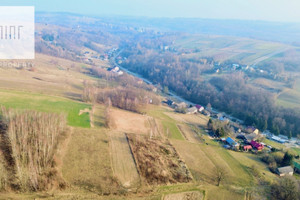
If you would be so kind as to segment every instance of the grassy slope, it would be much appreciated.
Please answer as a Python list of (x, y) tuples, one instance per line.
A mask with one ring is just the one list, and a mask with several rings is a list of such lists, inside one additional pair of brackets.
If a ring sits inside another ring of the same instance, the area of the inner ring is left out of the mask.
[(67, 115), (68, 124), (71, 126), (82, 127), (90, 127), (89, 114), (85, 113), (79, 116), (79, 111), (86, 108), (92, 107), (88, 104), (77, 102), (64, 98), (33, 93), (13, 91), (4, 90), (0, 89), (0, 105), (10, 108), (25, 109), (37, 110), (47, 112), (61, 112)]

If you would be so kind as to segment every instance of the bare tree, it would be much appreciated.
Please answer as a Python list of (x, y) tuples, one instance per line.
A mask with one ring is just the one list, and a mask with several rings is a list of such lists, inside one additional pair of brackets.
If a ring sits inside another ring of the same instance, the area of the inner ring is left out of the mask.
[(228, 174), (226, 170), (225, 169), (218, 166), (216, 166), (213, 173), (214, 173), (214, 178), (216, 182), (216, 184), (218, 187), (221, 183), (223, 181), (227, 178), (227, 174)]

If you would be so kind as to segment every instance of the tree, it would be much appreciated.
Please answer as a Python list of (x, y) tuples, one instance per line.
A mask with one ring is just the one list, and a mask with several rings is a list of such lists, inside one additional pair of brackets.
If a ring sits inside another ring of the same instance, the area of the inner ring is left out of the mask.
[(264, 122), (263, 129), (263, 131), (267, 130), (268, 126), (268, 123), (266, 119)]
[(225, 169), (218, 166), (216, 166), (215, 169), (214, 173), (214, 177), (216, 182), (216, 184), (218, 187), (221, 183), (223, 181), (227, 178), (227, 174), (228, 174), (226, 170)]
[(299, 186), (298, 186), (296, 181), (291, 177), (285, 177), (280, 179), (279, 180), (279, 181), (271, 185), (271, 199), (284, 200), (296, 200), (300, 197), (299, 194)]
[(166, 94), (170, 93), (169, 92), (168, 87), (166, 86), (164, 86), (163, 92)]
[(292, 131), (289, 131), (289, 133), (288, 138), (291, 139), (292, 137)]
[(288, 166), (292, 164), (293, 159), (293, 155), (287, 151), (284, 155), (281, 165), (284, 166)]

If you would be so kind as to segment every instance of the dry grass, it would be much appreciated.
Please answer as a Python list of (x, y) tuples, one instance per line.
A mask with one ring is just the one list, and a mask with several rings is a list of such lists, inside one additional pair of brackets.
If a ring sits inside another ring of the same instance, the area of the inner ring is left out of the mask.
[(137, 187), (139, 184), (140, 180), (138, 172), (132, 155), (130, 149), (126, 136), (124, 133), (122, 133), (114, 131), (109, 133), (110, 137), (111, 154), (112, 164), (114, 174), (118, 179), (124, 187), (128, 188), (133, 187)]
[(180, 155), (186, 163), (192, 173), (194, 178), (198, 181), (205, 181), (213, 184), (213, 181), (211, 177), (213, 173), (212, 168), (213, 170), (215, 166), (214, 164), (211, 160), (205, 153), (198, 144), (192, 144), (186, 141), (172, 140), (172, 143)]
[(131, 150), (133, 153), (140, 174), (145, 182), (151, 185), (163, 184), (186, 183), (192, 180), (191, 175), (184, 162), (180, 160), (179, 156), (173, 146), (167, 141), (163, 141), (155, 139), (150, 139), (146, 137), (139, 135), (127, 134)]
[(111, 168), (109, 152), (109, 141), (104, 129), (93, 129), (75, 128), (70, 141), (65, 155), (63, 160), (62, 173), (65, 180), (71, 185), (79, 188), (86, 192), (92, 192), (98, 194), (108, 194), (117, 193), (119, 186), (117, 181), (113, 177), (113, 173)]
[(111, 116), (113, 116), (115, 124), (116, 124), (116, 130), (121, 131), (119, 132), (134, 133), (148, 135), (150, 132), (150, 128), (149, 124), (148, 117), (144, 115), (131, 112), (119, 109), (113, 108), (111, 110)]

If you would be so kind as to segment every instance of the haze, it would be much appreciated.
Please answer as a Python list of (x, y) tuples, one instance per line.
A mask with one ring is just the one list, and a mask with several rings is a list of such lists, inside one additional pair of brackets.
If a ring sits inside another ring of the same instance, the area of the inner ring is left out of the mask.
[(172, 18), (176, 17), (193, 18), (231, 19), (275, 21), (294, 22), (300, 22), (300, 12), (298, 12), (300, 5), (300, 1), (296, 0), (225, 0), (206, 0), (202, 1), (196, 0), (163, 0), (165, 1), (157, 0), (147, 1), (143, 0), (86, 0), (83, 7), (83, 1), (79, 0), (66, 1), (56, 0), (49, 1), (43, 0), (36, 1), (32, 0), (27, 1), (17, 0), (2, 0), (0, 5), (35, 5), (37, 11), (56, 12), (68, 12), (93, 15), (117, 15), (136, 16), (159, 17), (168, 17)]

